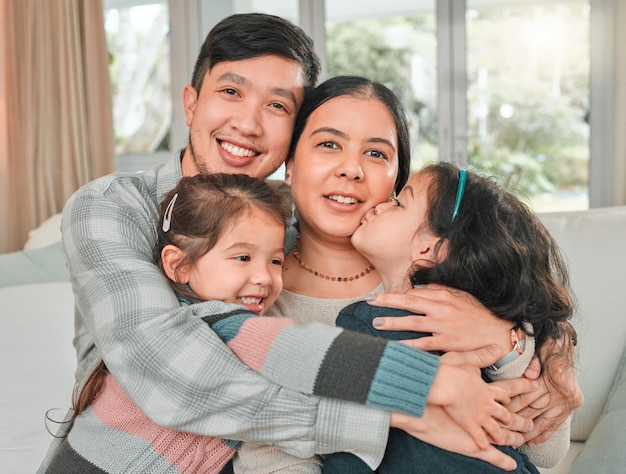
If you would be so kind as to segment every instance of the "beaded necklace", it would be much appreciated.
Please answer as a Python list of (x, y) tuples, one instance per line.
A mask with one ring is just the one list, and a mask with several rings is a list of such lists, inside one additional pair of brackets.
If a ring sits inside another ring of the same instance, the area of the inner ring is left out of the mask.
[(329, 276), (315, 270), (307, 266), (301, 259), (298, 250), (298, 242), (300, 239), (300, 235), (298, 235), (293, 249), (293, 253), (294, 257), (300, 266), (305, 270), (314, 275), (326, 280), (342, 282), (353, 281), (365, 276), (371, 272), (375, 268), (373, 264), (371, 264), (365, 269), (359, 273), (353, 276), (349, 277), (339, 277)]

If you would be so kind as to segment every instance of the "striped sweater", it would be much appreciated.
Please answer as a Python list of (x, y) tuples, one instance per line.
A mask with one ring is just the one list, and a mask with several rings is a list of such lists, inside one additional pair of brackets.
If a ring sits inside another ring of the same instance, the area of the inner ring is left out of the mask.
[[(304, 393), (355, 402), (385, 410), (402, 412), (418, 417), (422, 415), (430, 388), (439, 364), (439, 358), (395, 342), (350, 332), (320, 323), (300, 325), (287, 318), (261, 317), (242, 308), (231, 312), (203, 318), (245, 364), (281, 386)], [(143, 414), (109, 374), (96, 401), (74, 421), (74, 425), (47, 471), (53, 473), (153, 472), (158, 473), (192, 472), (197, 473), (217, 473), (234, 454), (239, 442), (175, 431), (159, 427)]]

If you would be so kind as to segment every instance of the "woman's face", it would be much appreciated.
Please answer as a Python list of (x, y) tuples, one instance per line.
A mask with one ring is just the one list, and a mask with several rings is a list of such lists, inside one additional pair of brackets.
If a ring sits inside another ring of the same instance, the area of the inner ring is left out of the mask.
[(286, 168), (288, 175), (285, 181), (291, 185), (294, 202), (300, 218), (301, 229), (335, 237), (349, 237), (358, 226), (364, 213), (378, 203), (388, 201), (393, 190), (398, 171), (397, 134), (394, 121), (386, 106), (381, 101), (339, 96), (326, 102), (312, 113), (296, 147), (293, 159), (288, 162)]

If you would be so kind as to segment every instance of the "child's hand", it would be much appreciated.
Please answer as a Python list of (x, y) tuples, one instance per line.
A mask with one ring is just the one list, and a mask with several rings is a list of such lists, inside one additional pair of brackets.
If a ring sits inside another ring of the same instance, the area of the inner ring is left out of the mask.
[(504, 390), (482, 380), (479, 368), (469, 365), (455, 366), (442, 363), (436, 375), (428, 397), (428, 403), (440, 406), (463, 428), (467, 431), (481, 449), (487, 449), (490, 443), (501, 444), (505, 441), (501, 431), (500, 424), (507, 426), (511, 423), (511, 414), (502, 404), (509, 404), (510, 398)]

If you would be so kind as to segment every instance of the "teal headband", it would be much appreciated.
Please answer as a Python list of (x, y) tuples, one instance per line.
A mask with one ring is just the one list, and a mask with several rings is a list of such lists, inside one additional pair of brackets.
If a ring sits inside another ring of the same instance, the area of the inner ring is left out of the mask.
[(467, 174), (465, 169), (460, 169), (459, 174), (459, 179), (454, 210), (452, 218), (452, 222), (456, 219), (460, 206), (463, 196), (465, 189)]

